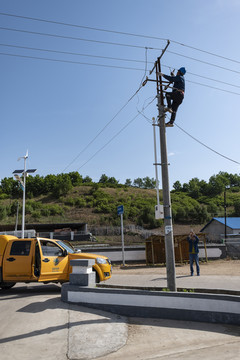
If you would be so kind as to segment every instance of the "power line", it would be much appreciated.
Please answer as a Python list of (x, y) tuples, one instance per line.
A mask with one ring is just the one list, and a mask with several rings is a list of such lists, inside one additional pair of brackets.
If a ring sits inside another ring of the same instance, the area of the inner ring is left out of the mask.
[[(4, 30), (11, 31), (26, 33), (36, 35), (58, 38), (73, 40), (88, 42), (97, 43), (101, 44), (118, 46), (142, 49), (146, 49), (146, 46), (135, 45), (131, 44), (127, 44), (115, 42), (112, 42), (97, 40), (83, 38), (68, 36), (60, 35), (56, 34), (44, 33), (12, 28), (0, 27), (0, 30)], [(169, 53), (189, 59), (195, 61), (209, 65), (215, 67), (228, 71), (240, 74), (240, 72), (235, 70), (224, 67), (219, 65), (204, 61), (199, 59), (175, 52), (171, 51), (168, 50)], [(147, 47), (148, 49), (155, 50), (162, 50), (161, 48), (151, 47)]]
[(142, 87), (142, 83), (137, 90), (127, 101), (113, 117), (98, 133), (84, 148), (64, 169), (63, 172), (76, 161), (83, 152), (96, 140), (100, 135), (110, 124), (120, 113), (129, 103), (137, 94), (140, 90)]
[(85, 163), (80, 166), (77, 170), (78, 171), (83, 167), (90, 161), (100, 152), (108, 145), (123, 131), (140, 115), (138, 114), (130, 121), (117, 133), (105, 144), (92, 155)]
[(172, 54), (186, 58), (192, 60), (205, 64), (215, 67), (228, 71), (240, 74), (240, 71), (233, 70), (219, 65), (208, 62), (198, 59), (175, 52), (167, 50), (167, 52), (171, 53)]
[(220, 153), (216, 151), (199, 140), (190, 134), (178, 125), (175, 123), (176, 126), (187, 135), (197, 142), (211, 151), (224, 158), (239, 165), (240, 165), (240, 163)]
[[(90, 66), (102, 67), (120, 69), (124, 70), (145, 71), (145, 69), (136, 68), (130, 67), (119, 66), (102, 64), (88, 63), (75, 61), (67, 60), (63, 60), (50, 58), (46, 58), (33, 56), (21, 55), (17, 54), (7, 53), (0, 52), (0, 55), (13, 57), (17, 57), (30, 59), (47, 61), (63, 63), (67, 63), (74, 64)], [(196, 82), (188, 80), (185, 81), (190, 82), (190, 83), (210, 88), (220, 91), (240, 96), (240, 93), (238, 93), (228, 90), (215, 87), (209, 85)], [(216, 81), (218, 80), (213, 80)], [(236, 85), (231, 85), (234, 86)]]
[(113, 60), (117, 60), (121, 61), (132, 62), (145, 63), (145, 61), (143, 60), (130, 59), (113, 57), (96, 55), (92, 54), (86, 54), (73, 52), (56, 50), (50, 49), (37, 48), (33, 47), (16, 45), (10, 44), (6, 44), (0, 43), (0, 46), (4, 46), (6, 47), (22, 49), (38, 51), (53, 53), (61, 54), (78, 56), (87, 57), (97, 58)]
[(209, 85), (204, 84), (197, 82), (195, 82), (188, 80), (185, 81), (191, 83), (198, 85), (210, 88), (216, 90), (220, 91), (225, 92), (236, 95), (240, 95), (240, 93), (238, 93), (228, 90), (223, 89)]
[[(54, 34), (38, 32), (26, 30), (12, 28), (0, 27), (0, 30), (4, 30), (9, 31), (18, 32), (36, 35), (51, 37), (64, 39), (81, 41), (88, 42), (99, 43), (103, 44), (110, 45), (118, 46), (135, 48), (144, 49), (147, 47), (143, 46), (130, 44), (126, 44), (115, 42), (111, 42), (98, 40), (82, 38), (78, 37), (69, 36)], [(150, 49), (157, 50), (161, 50), (163, 49), (159, 48), (148, 47)]]
[[(201, 75), (193, 73), (188, 71), (187, 74), (190, 75), (196, 76), (204, 79), (220, 83), (226, 85), (238, 88), (240, 88), (240, 85), (237, 85), (226, 82), (219, 80), (208, 77)], [(162, 66), (164, 66), (163, 64)]]
[(135, 68), (131, 67), (127, 67), (110, 65), (102, 64), (97, 64), (81, 62), (74, 61), (68, 60), (63, 60), (50, 58), (46, 58), (33, 56), (22, 55), (16, 54), (6, 53), (0, 52), (0, 55), (8, 56), (13, 57), (17, 57), (31, 59), (39, 60), (56, 62), (63, 63), (77, 64), (81, 65), (94, 66), (101, 67), (114, 68), (127, 70), (131, 70), (144, 71), (144, 69)]
[[(143, 78), (145, 77), (147, 69), (147, 52), (148, 48), (145, 48), (145, 61), (141, 60), (125, 58), (112, 57), (108, 56), (103, 56), (91, 54), (86, 54), (73, 52), (56, 50), (50, 49), (46, 49), (33, 47), (16, 45), (10, 44), (6, 44), (0, 43), (0, 46), (5, 47), (15, 48), (22, 49), (38, 51), (53, 53), (60, 54), (78, 56), (103, 59), (121, 61), (130, 62), (145, 63), (145, 72)], [(240, 86), (219, 80), (208, 77), (190, 72), (188, 72), (188, 75), (191, 75), (199, 77), (208, 80), (221, 83), (225, 85), (231, 86), (233, 87), (240, 88)], [(168, 65), (161, 65), (168, 68), (170, 68), (170, 66)], [(37, 58), (40, 59), (42, 58)], [(143, 69), (138, 69), (141, 70)]]
[[(78, 171), (83, 167), (90, 161), (100, 152), (108, 145), (123, 131), (141, 114), (139, 111), (138, 114), (137, 114), (123, 127), (106, 143), (91, 156), (85, 163), (80, 166), (77, 170)], [(143, 109), (141, 110), (144, 111), (152, 102), (152, 101)], [(139, 88), (138, 92), (140, 90)]]
[(49, 23), (66, 26), (71, 27), (79, 28), (96, 31), (102, 32), (113, 33), (115, 34), (143, 38), (164, 41), (170, 40), (171, 42), (181, 46), (189, 48), (193, 50), (197, 51), (216, 57), (239, 64), (240, 62), (240, 61), (205, 50), (189, 45), (177, 41), (172, 39), (163, 38), (154, 36), (139, 34), (112, 30), (81, 25), (62, 22), (57, 21), (38, 18), (24, 16), (0, 12), (0, 15), (5, 16), (18, 18), (36, 21), (47, 23)]
[(168, 39), (156, 37), (144, 35), (137, 34), (125, 32), (117, 31), (106, 29), (92, 27), (88, 26), (73, 24), (62, 22), (50, 20), (43, 19), (16, 15), (0, 12), (0, 15), (8, 16), (13, 17), (31, 20), (42, 22), (55, 24), (58, 25), (62, 25), (72, 27), (79, 28), (96, 31), (111, 33), (122, 35), (132, 36), (136, 37), (140, 37), (144, 38), (153, 39), (165, 41)]

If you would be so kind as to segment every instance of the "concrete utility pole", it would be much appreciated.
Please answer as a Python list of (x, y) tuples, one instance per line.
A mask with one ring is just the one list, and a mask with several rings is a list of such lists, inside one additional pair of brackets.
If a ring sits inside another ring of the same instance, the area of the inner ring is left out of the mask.
[(158, 107), (158, 111), (159, 115), (158, 124), (160, 131), (160, 144), (161, 158), (162, 178), (163, 198), (164, 218), (165, 240), (166, 263), (167, 275), (167, 285), (170, 291), (176, 291), (175, 259), (172, 221), (171, 202), (169, 186), (168, 164), (167, 151), (165, 121), (164, 103), (163, 84), (161, 74), (161, 67), (160, 60), (169, 45), (170, 42), (168, 42), (160, 57), (156, 60), (154, 67), (151, 72), (151, 74), (155, 68), (156, 70), (156, 75)]

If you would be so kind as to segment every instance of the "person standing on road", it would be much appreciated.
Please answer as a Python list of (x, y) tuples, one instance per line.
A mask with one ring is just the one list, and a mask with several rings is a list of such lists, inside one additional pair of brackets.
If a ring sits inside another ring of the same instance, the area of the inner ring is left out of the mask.
[(178, 71), (176, 76), (171, 76), (160, 73), (163, 77), (171, 83), (173, 83), (173, 88), (172, 92), (167, 92), (166, 94), (166, 98), (168, 106), (165, 110), (165, 111), (169, 111), (171, 113), (171, 117), (170, 121), (165, 125), (168, 126), (173, 126), (173, 124), (175, 120), (177, 111), (179, 106), (182, 102), (184, 98), (185, 86), (185, 81), (184, 76), (187, 70), (183, 67), (181, 67)]
[(193, 264), (195, 260), (196, 265), (197, 275), (198, 276), (200, 276), (199, 257), (198, 255), (199, 251), (198, 245), (199, 241), (199, 238), (195, 235), (193, 231), (191, 231), (187, 239), (187, 240), (189, 244), (189, 252), (190, 268), (190, 272), (192, 277), (194, 273)]

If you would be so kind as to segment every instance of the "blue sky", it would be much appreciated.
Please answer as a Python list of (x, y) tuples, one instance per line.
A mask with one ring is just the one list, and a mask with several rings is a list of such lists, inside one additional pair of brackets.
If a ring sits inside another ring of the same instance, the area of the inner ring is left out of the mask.
[[(221, 171), (240, 173), (240, 147), (239, 142), (240, 126), (238, 108), (240, 96), (240, 69), (239, 26), (240, 2), (236, 0), (167, 0), (123, 0), (119, 1), (107, 0), (40, 0), (0, 0), (1, 42), (0, 43), (1, 81), (0, 89), (1, 107), (0, 178), (12, 176), (12, 171), (24, 165), (16, 160), (29, 151), (28, 168), (37, 168), (38, 175), (57, 174), (63, 172), (78, 171), (84, 176), (88, 175), (96, 182), (103, 173), (124, 183), (127, 178), (154, 177), (153, 133), (151, 119), (157, 115), (155, 84), (150, 82), (129, 101), (138, 89), (143, 77), (149, 75), (149, 71), (166, 44), (166, 39), (170, 39), (170, 45), (162, 60), (162, 72), (169, 74), (170, 68), (186, 67), (186, 95), (177, 115), (176, 126), (167, 130), (167, 138), (170, 186), (176, 181), (187, 182), (194, 177), (208, 181), (209, 177)], [(193, 137), (217, 152), (235, 161), (231, 161), (214, 153), (196, 141)], [(83, 26), (88, 28), (61, 25), (55, 22)], [(30, 20), (25, 17), (47, 20), (52, 22)], [(125, 35), (121, 33), (144, 35), (148, 37)], [(36, 34), (45, 32), (48, 36)], [(109, 30), (99, 31), (89, 28)], [(212, 56), (209, 52), (220, 56)]]

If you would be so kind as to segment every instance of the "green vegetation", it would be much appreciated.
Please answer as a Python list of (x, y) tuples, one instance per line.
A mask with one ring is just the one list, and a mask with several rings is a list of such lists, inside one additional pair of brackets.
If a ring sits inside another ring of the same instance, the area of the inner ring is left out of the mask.
[[(132, 223), (149, 228), (153, 228), (162, 226), (162, 220), (155, 220), (155, 209), (156, 201), (155, 180), (148, 177), (126, 180), (125, 184), (120, 184), (118, 180), (103, 174), (97, 182), (93, 182), (89, 176), (83, 177), (77, 172), (71, 172), (67, 174), (49, 175), (41, 178), (38, 174), (34, 177), (30, 176), (26, 179), (26, 222), (85, 222), (98, 225), (119, 225), (119, 217), (117, 213), (117, 206), (124, 205), (124, 217), (125, 223)], [(171, 193), (173, 221), (179, 224), (203, 224), (214, 216), (224, 216), (224, 191), (227, 191), (226, 202), (228, 209), (228, 216), (240, 216), (240, 176), (221, 172), (219, 174), (211, 176), (208, 182), (194, 178), (187, 183), (182, 184), (178, 181), (175, 182)], [(19, 210), (21, 214), (22, 190), (17, 181), (12, 178), (3, 178), (0, 185), (0, 224), (14, 224), (18, 205), (20, 206)], [(162, 195), (160, 191), (160, 201)]]

